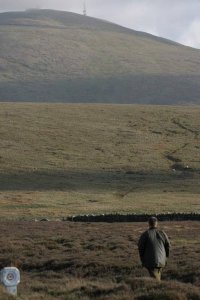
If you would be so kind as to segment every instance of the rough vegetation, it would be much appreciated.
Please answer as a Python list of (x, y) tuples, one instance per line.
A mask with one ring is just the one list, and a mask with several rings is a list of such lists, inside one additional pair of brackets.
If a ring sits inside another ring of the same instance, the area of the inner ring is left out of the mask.
[[(200, 251), (199, 247), (200, 239), (199, 234), (200, 222), (160, 222), (160, 227), (168, 233), (172, 244), (171, 254), (166, 268), (163, 273), (163, 280), (160, 284), (149, 278), (146, 270), (141, 267), (137, 247), (137, 242), (140, 235), (146, 228), (146, 223), (135, 223), (111, 224), (101, 223), (95, 224), (87, 223), (49, 222), (1, 222), (0, 241), (1, 245), (0, 252), (0, 268), (10, 265), (17, 266), (21, 272), (21, 283), (18, 288), (18, 297), (23, 300), (56, 299), (70, 300), (82, 299), (87, 300), (91, 299), (130, 300), (200, 300), (200, 264), (199, 257)], [(0, 299), (4, 300), (8, 299), (4, 294)]]
[(46, 10), (6, 13), (0, 13), (0, 90), (0, 101), (60, 102), (129, 103), (171, 103), (200, 103), (199, 97), (200, 91), (200, 51), (174, 43), (174, 42), (143, 33), (128, 29), (100, 20), (71, 13)]

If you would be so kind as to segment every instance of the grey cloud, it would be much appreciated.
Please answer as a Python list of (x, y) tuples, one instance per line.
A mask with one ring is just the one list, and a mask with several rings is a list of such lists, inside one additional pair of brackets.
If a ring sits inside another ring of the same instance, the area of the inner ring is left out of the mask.
[[(169, 0), (168, 1), (162, 0), (137, 0), (133, 1), (125, 1), (122, 6), (118, 0), (115, 5), (111, 6), (112, 1), (108, 1), (107, 8), (104, 12), (104, 17), (120, 24), (134, 29), (143, 31), (167, 38), (193, 46), (200, 47), (197, 38), (192, 39), (193, 34), (192, 27), (196, 31), (199, 24), (197, 21), (200, 21), (200, 17), (199, 13), (200, 9), (200, 1), (198, 0), (189, 1)], [(190, 38), (184, 40), (183, 37), (188, 34), (190, 34)], [(100, 13), (98, 10), (94, 13), (100, 17), (101, 17)], [(196, 25), (191, 25), (195, 22)]]
[[(125, 0), (86, 0), (88, 15), (108, 20), (133, 29), (147, 32), (196, 47), (200, 47), (200, 42), (197, 34), (200, 30), (200, 17), (199, 13), (200, 9), (200, 0), (194, 0), (191, 1), (187, 0)], [(82, 13), (84, 0), (0, 0), (0, 10), (23, 10), (32, 7), (57, 9), (62, 10), (73, 11), (78, 13)]]

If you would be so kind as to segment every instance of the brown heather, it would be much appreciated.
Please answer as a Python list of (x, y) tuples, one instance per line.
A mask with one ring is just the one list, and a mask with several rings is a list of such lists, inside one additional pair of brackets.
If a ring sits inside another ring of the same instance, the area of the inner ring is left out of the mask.
[[(199, 257), (200, 251), (199, 222), (168, 222), (160, 223), (160, 227), (168, 233), (172, 244), (171, 254), (166, 268), (163, 273), (163, 280), (160, 284), (148, 277), (147, 271), (141, 267), (137, 249), (137, 243), (139, 236), (146, 228), (146, 223), (128, 223), (116, 224), (100, 223), (96, 224), (88, 223), (46, 222), (1, 222), (0, 241), (1, 245), (0, 254), (0, 267), (11, 265), (19, 268), (21, 272), (21, 283), (18, 288), (18, 299), (24, 300), (53, 299), (86, 299), (108, 299), (162, 300), (196, 300), (200, 299), (200, 262)], [(1, 299), (5, 300), (9, 298), (2, 294)]]

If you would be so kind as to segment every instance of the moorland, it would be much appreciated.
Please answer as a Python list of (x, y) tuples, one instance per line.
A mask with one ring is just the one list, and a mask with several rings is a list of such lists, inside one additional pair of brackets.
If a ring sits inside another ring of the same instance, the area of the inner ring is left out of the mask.
[[(199, 104), (200, 85), (199, 50), (186, 47), (168, 40), (132, 30), (101, 20), (66, 12), (46, 10), (29, 10), (25, 12), (12, 12), (0, 14), (0, 132), (0, 218), (1, 222), (0, 241), (0, 267), (15, 266), (21, 270), (21, 282), (19, 286), (17, 299), (28, 300), (50, 299), (83, 300), (95, 299), (124, 300), (200, 300), (199, 222), (160, 222), (160, 226), (168, 233), (172, 246), (171, 254), (160, 284), (148, 277), (147, 272), (141, 268), (137, 248), (137, 240), (147, 224), (138, 223), (73, 223), (62, 221), (65, 217), (78, 214), (131, 213), (140, 214), (144, 213), (153, 214), (173, 212), (200, 213), (200, 138), (200, 109)], [(177, 104), (173, 106), (159, 106), (127, 105), (127, 103), (150, 104)], [(0, 286), (0, 300), (13, 299)], [(126, 105), (112, 105), (107, 103), (126, 103)], [(43, 102), (56, 102), (60, 104), (48, 104)]]
[[(137, 249), (137, 242), (140, 235), (146, 228), (146, 223), (125, 223), (121, 224), (91, 223), (45, 222), (1, 222), (0, 241), (1, 245), (0, 252), (0, 267), (11, 265), (17, 266), (21, 272), (21, 283), (18, 287), (18, 300), (27, 300), (55, 299), (64, 300), (93, 300), (97, 299), (104, 300), (200, 300), (200, 250), (199, 246), (200, 240), (199, 234), (200, 222), (170, 222), (160, 223), (160, 227), (168, 233), (172, 246), (171, 254), (163, 274), (163, 280), (159, 284), (148, 277), (147, 271), (141, 266)], [(12, 300), (13, 298), (0, 291), (0, 300)]]
[[(199, 153), (200, 143), (199, 136), (200, 108), (196, 106), (163, 106), (66, 104), (1, 103), (0, 118), (0, 214), (1, 220), (0, 243), (0, 268), (11, 266), (18, 267), (21, 273), (21, 282), (18, 288), (18, 300), (58, 299), (73, 300), (105, 299), (114, 300), (200, 300), (199, 231), (200, 222), (160, 222), (160, 227), (166, 231), (171, 241), (172, 247), (170, 258), (163, 274), (163, 280), (159, 284), (149, 278), (145, 269), (141, 268), (137, 248), (137, 240), (146, 227), (146, 223), (75, 223), (60, 221), (62, 217), (75, 214), (102, 213), (114, 212), (129, 213), (196, 212), (200, 212), (199, 189), (200, 166)], [(13, 299), (0, 287), (0, 299), (5, 300)], [(37, 221), (48, 217), (50, 222)]]

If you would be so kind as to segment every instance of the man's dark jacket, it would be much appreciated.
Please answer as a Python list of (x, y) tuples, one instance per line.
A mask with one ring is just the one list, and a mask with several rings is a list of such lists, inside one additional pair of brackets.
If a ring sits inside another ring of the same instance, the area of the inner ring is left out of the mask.
[(143, 266), (149, 269), (160, 268), (165, 266), (166, 264), (166, 258), (169, 257), (170, 242), (167, 236), (164, 232), (159, 230), (155, 228), (151, 228), (143, 233), (140, 238), (138, 243), (138, 247), (141, 261)]

